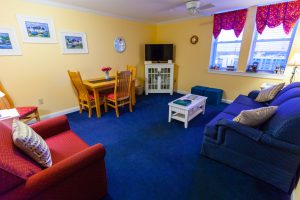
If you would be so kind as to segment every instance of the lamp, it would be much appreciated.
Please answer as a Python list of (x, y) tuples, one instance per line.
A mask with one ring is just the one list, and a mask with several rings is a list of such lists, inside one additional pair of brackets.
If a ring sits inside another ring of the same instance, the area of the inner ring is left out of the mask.
[(289, 66), (293, 67), (292, 74), (290, 79), (290, 83), (292, 83), (295, 77), (295, 76), (297, 69), (300, 65), (300, 53), (295, 53), (292, 58), (288, 63), (288, 67)]
[(199, 10), (200, 6), (200, 1), (194, 0), (195, 1), (190, 1), (186, 2), (186, 8), (191, 15), (196, 15), (200, 14), (200, 8)]

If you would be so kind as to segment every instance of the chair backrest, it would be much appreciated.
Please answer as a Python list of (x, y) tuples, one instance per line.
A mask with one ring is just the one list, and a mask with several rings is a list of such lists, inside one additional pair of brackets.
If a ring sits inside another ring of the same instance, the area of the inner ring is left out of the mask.
[(83, 84), (82, 79), (80, 73), (81, 72), (74, 72), (68, 71), (68, 73), (74, 88), (75, 88), (76, 91), (79, 99), (81, 100), (88, 101), (89, 99), (89, 94), (86, 88)]
[(114, 93), (115, 97), (118, 99), (128, 98), (130, 95), (131, 86), (132, 76), (130, 71), (120, 71), (122, 72), (117, 72), (116, 77), (116, 81)]
[(7, 109), (14, 108), (14, 104), (11, 98), (4, 88), (1, 82), (0, 83), (0, 91), (4, 93), (5, 95), (5, 96), (0, 98), (0, 109)]
[(137, 70), (136, 66), (127, 65), (127, 67), (126, 67), (128, 71), (131, 71), (132, 75), (132, 79), (136, 79), (137, 71)]

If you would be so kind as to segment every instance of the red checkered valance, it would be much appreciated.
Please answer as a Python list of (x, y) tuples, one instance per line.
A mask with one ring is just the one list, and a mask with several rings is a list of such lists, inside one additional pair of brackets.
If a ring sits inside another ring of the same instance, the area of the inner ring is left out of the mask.
[(243, 29), (245, 24), (247, 13), (247, 9), (242, 9), (244, 10), (238, 10), (224, 13), (216, 14), (214, 16), (214, 21), (213, 34), (216, 39), (219, 35), (222, 29), (227, 30), (231, 30), (233, 29), (236, 36), (238, 38)]
[(258, 7), (256, 15), (256, 24), (258, 33), (262, 34), (262, 33), (266, 26), (270, 28), (274, 28), (280, 25), (281, 24), (283, 24), (284, 33), (289, 34), (299, 18), (300, 14), (300, 0), (295, 0), (297, 1), (293, 1), (263, 6)]

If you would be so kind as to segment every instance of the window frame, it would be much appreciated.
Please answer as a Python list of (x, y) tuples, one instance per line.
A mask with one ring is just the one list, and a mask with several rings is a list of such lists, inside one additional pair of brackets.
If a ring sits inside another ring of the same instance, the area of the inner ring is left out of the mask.
[[(285, 54), (286, 60), (285, 58), (284, 70), (284, 72), (287, 64), (291, 49), (293, 45), (298, 26), (299, 20), (294, 26), (292, 31), (291, 38), (289, 39), (285, 38), (281, 39), (270, 39), (258, 40), (263, 42), (267, 41), (271, 42), (278, 41), (290, 41), (290, 43), (288, 49)], [(255, 26), (254, 31), (251, 48), (250, 47), (250, 52), (248, 64), (246, 68), (246, 72), (248, 72), (249, 65), (252, 65), (253, 61), (253, 58), (256, 46), (259, 33), (258, 33), (256, 25)], [(258, 73), (262, 73), (275, 74), (273, 69), (272, 73), (271, 71), (263, 70), (257, 70)]]
[[(240, 53), (242, 45), (242, 43), (244, 35), (244, 28), (241, 33), (242, 35), (243, 33), (241, 40), (228, 41), (224, 41), (218, 42), (218, 38), (214, 38), (214, 35), (213, 37), (211, 53), (210, 62), (209, 70), (213, 70), (214, 68), (217, 50), (217, 45), (220, 44), (238, 43), (240, 43), (240, 47), (239, 56), (240, 58)], [(230, 70), (226, 70), (226, 68), (220, 68), (217, 70), (222, 71), (228, 71)], [(233, 71), (237, 71), (238, 69), (238, 63), (237, 65)], [(222, 34), (223, 29), (222, 29), (220, 34)], [(228, 31), (230, 30), (226, 30), (224, 31)], [(238, 58), (238, 62), (239, 64), (239, 60)]]

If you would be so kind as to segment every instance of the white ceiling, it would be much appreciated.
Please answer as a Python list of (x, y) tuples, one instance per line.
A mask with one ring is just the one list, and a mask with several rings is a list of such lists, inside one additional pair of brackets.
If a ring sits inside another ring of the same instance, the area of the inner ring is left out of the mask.
[[(169, 21), (182, 19), (194, 17), (194, 16), (189, 15), (185, 8), (185, 3), (189, 0), (28, 0), (30, 1), (44, 3), (56, 6), (60, 6), (68, 8), (76, 9), (93, 12), (95, 13), (123, 18), (140, 21), (154, 23), (159, 23)], [(217, 12), (221, 12), (238, 9), (245, 8), (256, 5), (263, 5), (280, 2), (277, 0), (200, 0), (205, 4), (210, 3), (216, 6), (210, 9), (205, 10), (200, 13), (204, 16), (213, 14)]]

